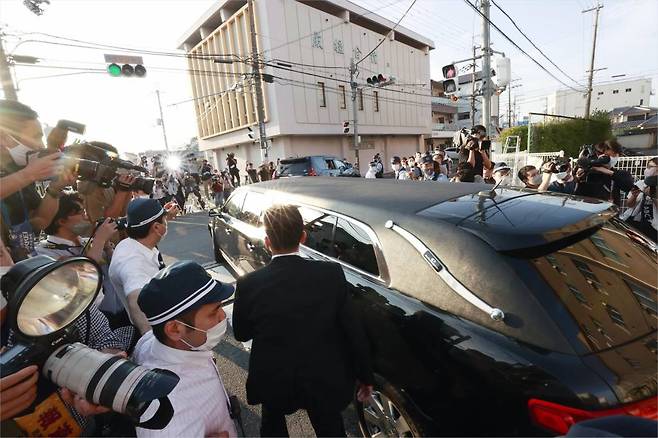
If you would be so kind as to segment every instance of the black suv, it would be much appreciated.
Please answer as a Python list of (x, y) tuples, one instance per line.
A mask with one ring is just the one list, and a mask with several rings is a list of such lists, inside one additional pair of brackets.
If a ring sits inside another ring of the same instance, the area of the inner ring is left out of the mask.
[(358, 177), (359, 175), (355, 168), (350, 164), (338, 158), (330, 156), (307, 156), (305, 157), (300, 157), (284, 159), (280, 161), (276, 174), (276, 178), (281, 178), (299, 176), (331, 176)]
[[(606, 202), (533, 191), (472, 184), (439, 184), (386, 180), (310, 178), (273, 181), (236, 190), (220, 212), (213, 211), (210, 229), (218, 261), (224, 261), (239, 275), (260, 268), (271, 259), (263, 244), (262, 211), (274, 202), (299, 205), (309, 238), (300, 251), (306, 257), (342, 264), (369, 337), (377, 379), (376, 393), (367, 405), (357, 404), (361, 430), (366, 436), (479, 435), (498, 436), (564, 434), (574, 422), (607, 415), (627, 414), (657, 419), (656, 329), (658, 312), (657, 295), (658, 272), (656, 246), (616, 219), (614, 206)], [(308, 278), (310, 294), (315, 280)]]

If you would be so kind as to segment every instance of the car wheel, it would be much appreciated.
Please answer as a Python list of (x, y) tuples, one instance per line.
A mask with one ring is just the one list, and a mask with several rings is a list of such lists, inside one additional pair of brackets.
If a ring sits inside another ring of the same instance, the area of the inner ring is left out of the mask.
[(361, 433), (365, 437), (419, 437), (428, 435), (428, 428), (424, 426), (413, 406), (408, 402), (403, 394), (389, 383), (377, 376), (372, 396), (369, 400), (363, 403), (355, 401)]

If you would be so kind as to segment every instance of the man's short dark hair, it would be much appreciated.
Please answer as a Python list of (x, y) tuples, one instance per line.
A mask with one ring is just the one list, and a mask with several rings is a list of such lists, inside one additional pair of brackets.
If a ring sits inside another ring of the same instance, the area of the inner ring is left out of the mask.
[(475, 178), (475, 171), (472, 165), (468, 162), (463, 162), (458, 164), (456, 172), (456, 176), (458, 177), (460, 182), (474, 182)]
[(163, 223), (163, 219), (166, 214), (162, 214), (160, 217), (149, 223), (138, 227), (127, 227), (126, 232), (129, 237), (136, 240), (145, 238), (149, 233), (152, 225), (156, 223)]
[(525, 183), (527, 182), (527, 173), (534, 169), (536, 169), (536, 167), (531, 165), (527, 165), (523, 167), (518, 171), (518, 179)]
[(5, 100), (0, 100), (0, 117), (7, 117), (20, 119), (27, 120), (36, 120), (38, 117), (38, 113), (28, 106), (24, 104), (17, 101)]
[(169, 320), (154, 326), (152, 326), (153, 335), (162, 344), (166, 345), (167, 337), (164, 330), (164, 327), (166, 323), (172, 320), (178, 320), (183, 322), (189, 325), (194, 326), (194, 320), (197, 313), (200, 307), (197, 308), (176, 316)]
[(610, 140), (606, 142), (606, 148), (613, 151), (613, 152), (617, 154), (621, 154), (623, 152), (623, 148), (622, 145), (615, 140)]
[(74, 214), (80, 212), (83, 201), (79, 193), (74, 191), (69, 191), (62, 194), (59, 199), (59, 207), (57, 212), (49, 225), (43, 230), (50, 235), (54, 235), (60, 228), (58, 221), (62, 219), (65, 219)]
[(297, 207), (289, 205), (279, 205), (268, 208), (265, 213), (263, 220), (266, 234), (270, 241), (272, 248), (276, 250), (282, 250), (296, 248), (299, 244), (304, 228), (303, 219)]

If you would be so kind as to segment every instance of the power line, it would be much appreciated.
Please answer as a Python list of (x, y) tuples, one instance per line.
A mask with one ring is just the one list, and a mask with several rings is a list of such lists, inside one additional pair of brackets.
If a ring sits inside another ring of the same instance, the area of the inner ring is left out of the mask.
[(508, 13), (493, 0), (490, 0), (492, 4), (504, 14), (527, 41), (546, 59), (556, 68), (563, 74), (568, 78), (579, 86), (584, 86), (574, 79), (564, 71), (547, 56), (518, 26), (514, 19), (512, 19)]
[(413, 0), (411, 4), (389, 32), (386, 34), (374, 48), (354, 64), (358, 66), (363, 60), (364, 60), (374, 52), (388, 37), (392, 32), (394, 32), (397, 27), (400, 23), (406, 16), (411, 9), (415, 4), (417, 0)]
[(474, 5), (468, 0), (463, 1), (473, 9), (481, 16), (493, 27), (506, 39), (527, 57), (535, 63), (539, 67), (557, 81), (566, 87), (582, 94), (585, 90), (579, 90), (571, 86), (564, 82), (547, 69), (540, 63), (534, 58), (524, 50), (488, 18)]

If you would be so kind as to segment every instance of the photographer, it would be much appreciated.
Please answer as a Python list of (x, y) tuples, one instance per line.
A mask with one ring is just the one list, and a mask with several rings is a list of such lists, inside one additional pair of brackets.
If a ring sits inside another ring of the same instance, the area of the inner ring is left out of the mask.
[(226, 164), (231, 178), (231, 182), (234, 187), (240, 186), (240, 178), (237, 160), (235, 157), (234, 153), (227, 153)]
[(477, 125), (472, 128), (471, 133), (467, 138), (464, 145), (461, 146), (459, 159), (460, 163), (467, 162), (472, 166), (476, 175), (484, 176), (484, 168), (490, 169), (492, 168), (492, 164), (488, 156), (487, 149), (484, 148), (486, 139), (486, 129), (481, 125)]
[(128, 238), (121, 241), (115, 249), (109, 269), (109, 276), (116, 290), (117, 294), (128, 314), (131, 321), (139, 330), (142, 334), (151, 329), (143, 313), (136, 302), (140, 291), (164, 266), (161, 255), (157, 248), (158, 243), (166, 236), (168, 230), (167, 219), (175, 217), (177, 210), (177, 206), (170, 202), (163, 207), (154, 199), (135, 199), (129, 203), (127, 211), (127, 230)]
[(543, 182), (545, 183), (547, 187), (550, 182), (550, 175), (548, 180), (544, 181), (539, 171), (535, 166), (531, 165), (526, 165), (521, 168), (518, 172), (518, 176), (519, 180), (523, 183), (525, 188), (534, 189), (538, 189)]
[(206, 199), (210, 199), (209, 191), (211, 183), (212, 173), (212, 166), (208, 162), (208, 161), (204, 159), (200, 168), (200, 178), (202, 182), (204, 190), (204, 195)]
[(187, 172), (185, 172), (184, 181), (185, 191), (185, 195), (184, 202), (186, 203), (188, 198), (190, 194), (194, 194), (196, 198), (202, 209), (205, 209), (205, 203), (201, 196), (198, 184), (195, 178)]
[(629, 209), (622, 218), (631, 226), (641, 232), (656, 243), (658, 236), (658, 198), (656, 193), (657, 189), (658, 169), (658, 158), (654, 157), (648, 161), (647, 166), (644, 172), (644, 179), (636, 182), (629, 195), (626, 204)]
[[(576, 177), (574, 177), (570, 161), (568, 160), (555, 160), (544, 163), (542, 167), (542, 181), (537, 189), (540, 191), (547, 191), (571, 195), (576, 194), (579, 186), (579, 180), (584, 176), (584, 172), (581, 168), (576, 171)], [(551, 182), (552, 175), (555, 175), (555, 180)]]
[(618, 161), (622, 148), (616, 141), (609, 141), (604, 143), (600, 143), (595, 146), (593, 154), (587, 154), (588, 150), (584, 147), (578, 162), (578, 168), (583, 170), (584, 176), (581, 180), (578, 195), (592, 197), (603, 200), (609, 200), (612, 198), (614, 179), (623, 184), (624, 174), (615, 175), (616, 171), (614, 167)]
[[(0, 222), (2, 237), (14, 261), (22, 260), (34, 253), (35, 234), (47, 226), (51, 221), (58, 207), (58, 201), (61, 190), (75, 181), (73, 173), (64, 169), (59, 160), (61, 154), (57, 153), (38, 159), (35, 153), (44, 149), (42, 128), (39, 122), (37, 113), (27, 106), (18, 102), (0, 100), (0, 185), (1, 189), (0, 206), (2, 213)], [(49, 185), (43, 198), (38, 194), (35, 182), (52, 176), (59, 175)]]

